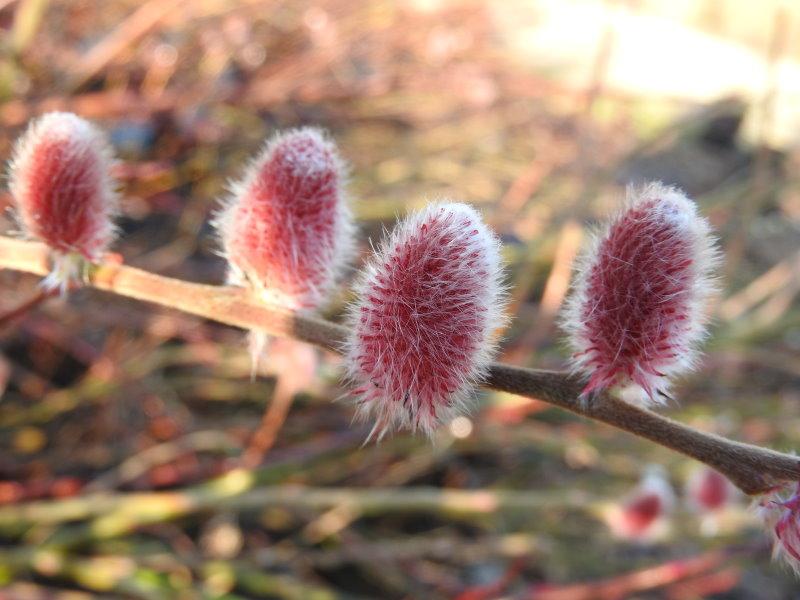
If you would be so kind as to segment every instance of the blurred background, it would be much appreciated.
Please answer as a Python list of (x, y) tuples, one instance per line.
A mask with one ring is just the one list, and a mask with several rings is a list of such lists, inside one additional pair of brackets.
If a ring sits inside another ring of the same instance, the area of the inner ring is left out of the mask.
[[(623, 201), (626, 183), (656, 180), (679, 186), (696, 199), (718, 232), (726, 257), (708, 351), (696, 375), (681, 380), (665, 413), (704, 430), (787, 451), (800, 447), (800, 187), (796, 176), (800, 135), (800, 3), (768, 0), (507, 0), (317, 1), (220, 0), (0, 0), (0, 157), (5, 159), (29, 118), (53, 109), (73, 111), (106, 127), (121, 159), (118, 172), (124, 191), (122, 238), (115, 248), (128, 264), (195, 282), (223, 283), (225, 268), (208, 221), (227, 185), (267, 136), (282, 128), (312, 123), (329, 129), (352, 167), (349, 190), (360, 222), (362, 252), (405, 212), (442, 196), (470, 202), (480, 209), (504, 240), (513, 320), (504, 335), (502, 360), (520, 365), (563, 369), (566, 357), (556, 325), (575, 255), (594, 225)], [(0, 598), (419, 598), (797, 599), (799, 584), (781, 565), (770, 563), (768, 541), (739, 497), (712, 473), (669, 451), (546, 405), (498, 393), (481, 392), (475, 412), (445, 426), (433, 444), (404, 434), (361, 447), (369, 427), (352, 424), (338, 357), (297, 343), (278, 340), (254, 383), (242, 331), (86, 289), (61, 300), (41, 298), (35, 277), (2, 271), (0, 282)], [(345, 286), (327, 315), (338, 320), (350, 297)], [(126, 492), (155, 492), (132, 504)], [(6, 214), (1, 230), (14, 229)]]

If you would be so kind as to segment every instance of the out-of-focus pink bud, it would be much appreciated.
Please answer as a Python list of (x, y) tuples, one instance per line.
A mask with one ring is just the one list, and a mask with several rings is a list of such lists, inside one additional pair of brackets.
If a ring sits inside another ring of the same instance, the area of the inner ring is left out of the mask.
[(794, 571), (796, 575), (800, 576), (800, 483), (780, 487), (758, 500), (756, 504), (756, 512), (772, 535), (774, 543), (773, 548), (773, 557), (782, 560)]
[(609, 511), (607, 521), (613, 533), (617, 536), (625, 539), (637, 541), (648, 541), (658, 536), (661, 532), (668, 516), (674, 508), (675, 502), (675, 496), (672, 487), (661, 469), (656, 467), (650, 467), (637, 486), (620, 504)]
[(79, 280), (88, 263), (100, 259), (113, 241), (116, 234), (113, 219), (119, 204), (111, 171), (114, 156), (105, 135), (89, 122), (71, 113), (52, 112), (44, 115), (31, 123), (26, 131), (16, 142), (9, 172), (10, 189), (16, 209), (17, 218), (25, 234), (48, 245), (53, 252), (53, 273), (44, 281), (45, 287), (66, 289), (70, 283)]
[(367, 266), (356, 288), (358, 301), (350, 310), (351, 332), (346, 352), (349, 378), (357, 384), (358, 412), (363, 419), (375, 422), (371, 435), (379, 437), (396, 428), (419, 429), (430, 435), (439, 424), (450, 420), (465, 409), (473, 386), (484, 377), (495, 348), (495, 331), (503, 322), (504, 291), (501, 284), (501, 266), (498, 240), (472, 208), (461, 203), (432, 204), (397, 225)]
[(350, 209), (343, 192), (344, 168), (335, 145), (319, 129), (302, 128), (277, 135), (269, 142), (247, 170), (243, 178), (232, 185), (232, 194), (215, 220), (230, 270), (230, 282), (236, 285), (250, 285), (266, 300), (276, 302), (294, 309), (316, 309), (324, 303), (338, 276), (350, 260), (354, 247), (354, 225)]
[(583, 395), (619, 384), (637, 384), (644, 392), (643, 402), (658, 403), (668, 396), (669, 378), (690, 368), (695, 364), (698, 344), (705, 334), (707, 320), (705, 305), (713, 287), (712, 271), (718, 261), (707, 221), (698, 214), (695, 204), (677, 190), (658, 184), (652, 184), (641, 190), (629, 192), (628, 205), (596, 239), (584, 256), (563, 319), (574, 353), (574, 368), (590, 377)]
[(723, 475), (707, 466), (701, 466), (694, 471), (688, 481), (686, 489), (688, 503), (695, 509), (706, 512), (718, 511), (730, 502), (735, 492), (734, 486)]

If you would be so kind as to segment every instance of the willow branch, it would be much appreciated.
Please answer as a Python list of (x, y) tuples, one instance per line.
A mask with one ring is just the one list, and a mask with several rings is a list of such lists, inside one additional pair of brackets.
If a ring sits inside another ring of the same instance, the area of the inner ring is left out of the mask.
[[(565, 372), (522, 368), (501, 364), (493, 364), (484, 385), (488, 388), (544, 401), (572, 412), (613, 426), (671, 449), (709, 465), (724, 474), (746, 494), (763, 493), (784, 482), (800, 480), (800, 458), (701, 431), (648, 410), (633, 406), (609, 395), (602, 395), (586, 405), (578, 398), (584, 382)], [(119, 295), (171, 308), (243, 329), (259, 329), (276, 336), (293, 338), (340, 353), (348, 331), (345, 327), (310, 314), (298, 313), (276, 306), (266, 305), (255, 300), (244, 289), (193, 283), (161, 276), (128, 266), (104, 263), (93, 269), (89, 283), (92, 287)], [(45, 245), (0, 236), (0, 267), (40, 275), (49, 273), (49, 254)]]

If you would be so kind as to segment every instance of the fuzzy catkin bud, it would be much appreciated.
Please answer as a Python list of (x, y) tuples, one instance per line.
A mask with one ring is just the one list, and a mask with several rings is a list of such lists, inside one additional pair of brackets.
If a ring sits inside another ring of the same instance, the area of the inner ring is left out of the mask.
[(119, 203), (111, 173), (113, 154), (105, 135), (89, 122), (71, 113), (53, 112), (44, 115), (31, 123), (26, 131), (16, 142), (9, 171), (10, 189), (16, 209), (17, 220), (26, 236), (43, 241), (53, 251), (54, 269), (45, 282), (46, 287), (61, 287), (62, 291), (72, 282), (76, 281), (89, 262), (100, 259), (115, 238), (116, 232), (113, 222)]
[(731, 501), (735, 488), (724, 475), (709, 467), (703, 466), (696, 469), (688, 481), (686, 490), (689, 503), (694, 508), (701, 511), (710, 512), (718, 511)]
[(282, 304), (293, 309), (314, 309), (323, 304), (336, 279), (352, 256), (354, 227), (350, 210), (343, 193), (344, 168), (335, 145), (319, 129), (302, 128), (274, 136), (250, 165), (243, 178), (231, 185), (232, 194), (215, 220), (229, 268), (229, 279), (232, 284), (252, 286), (264, 299)]
[(472, 208), (460, 203), (432, 204), (397, 225), (367, 266), (356, 288), (358, 300), (350, 312), (351, 332), (347, 345), (346, 359), (349, 377), (355, 384), (359, 417), (375, 422), (370, 436), (382, 437), (389, 431), (400, 428), (419, 430), (431, 435), (438, 425), (463, 411), (473, 386), (483, 378), (494, 352), (496, 330), (503, 322), (504, 291), (502, 287), (499, 241)]
[(689, 369), (695, 364), (698, 343), (704, 338), (707, 320), (705, 305), (714, 287), (712, 273), (718, 261), (707, 221), (698, 214), (695, 204), (677, 190), (658, 184), (652, 184), (638, 191), (629, 191), (628, 205), (597, 238), (583, 258), (562, 322), (573, 349), (574, 368), (589, 377), (583, 396), (620, 384), (635, 384), (644, 391), (643, 402), (659, 403), (667, 396), (669, 378)]
[(612, 532), (619, 537), (633, 541), (648, 542), (664, 533), (667, 518), (674, 509), (675, 501), (675, 494), (666, 476), (661, 468), (656, 466), (650, 466), (636, 487), (617, 507), (613, 507), (608, 519)]
[(800, 576), (800, 483), (795, 483), (777, 488), (757, 501), (755, 506), (757, 514), (762, 520), (765, 526), (770, 532), (773, 538), (773, 558), (782, 560), (794, 571), (796, 575)]

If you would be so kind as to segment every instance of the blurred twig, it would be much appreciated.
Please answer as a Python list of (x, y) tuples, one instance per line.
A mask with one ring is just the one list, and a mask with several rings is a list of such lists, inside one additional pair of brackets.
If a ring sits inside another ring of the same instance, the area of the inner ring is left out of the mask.
[(101, 475), (85, 487), (86, 491), (95, 491), (114, 487), (133, 480), (144, 474), (155, 466), (169, 462), (184, 454), (205, 451), (226, 452), (238, 449), (238, 445), (226, 434), (215, 431), (196, 431), (180, 439), (160, 444), (149, 448), (127, 459), (111, 471)]
[[(338, 547), (304, 550), (304, 559), (314, 566), (331, 568), (353, 562), (366, 563), (378, 563), (390, 560), (409, 560), (422, 557), (445, 559), (458, 559), (468, 563), (473, 563), (494, 556), (513, 558), (535, 555), (548, 549), (548, 544), (538, 536), (519, 534), (487, 535), (475, 540), (467, 540), (455, 535), (449, 536), (438, 532), (434, 534), (419, 534), (409, 538), (371, 541), (354, 544), (343, 544)], [(283, 563), (291, 558), (291, 554), (272, 547), (265, 547), (254, 552), (253, 560), (261, 567), (268, 567)]]
[(42, 289), (40, 289), (35, 295), (16, 307), (4, 313), (0, 314), (0, 329), (10, 322), (22, 316), (39, 305), (40, 304), (47, 299), (53, 296), (53, 292)]
[(800, 252), (796, 252), (788, 258), (779, 262), (750, 283), (744, 288), (728, 298), (719, 305), (718, 313), (723, 319), (730, 322), (739, 318), (760, 302), (787, 286), (796, 277), (797, 266), (800, 262)]
[(32, 524), (42, 525), (89, 520), (88, 526), (58, 538), (58, 545), (70, 545), (77, 540), (109, 538), (124, 534), (146, 525), (165, 522), (208, 510), (261, 510), (269, 506), (294, 507), (322, 511), (335, 506), (347, 506), (361, 516), (397, 511), (463, 516), (503, 513), (510, 511), (525, 512), (544, 507), (575, 508), (592, 508), (593, 502), (580, 491), (554, 493), (502, 490), (467, 490), (428, 488), (317, 488), (287, 485), (254, 487), (255, 480), (251, 472), (237, 469), (207, 483), (177, 491), (115, 494), (92, 494), (61, 500), (30, 502), (26, 504), (0, 507), (0, 528), (15, 528)]
[(69, 88), (77, 89), (101, 70), (127, 48), (147, 33), (172, 11), (178, 8), (186, 0), (151, 0), (141, 6), (106, 37), (94, 46), (78, 64), (73, 73)]
[[(566, 296), (574, 262), (584, 234), (582, 227), (573, 220), (568, 220), (562, 227), (553, 260), (552, 268), (545, 284), (538, 310), (537, 318), (534, 324), (514, 343), (513, 348), (506, 350), (506, 358), (511, 362), (520, 364), (525, 355), (536, 349), (543, 339), (551, 334), (552, 326)], [(510, 312), (515, 315), (525, 298), (515, 294)]]
[(257, 466), (268, 451), (275, 443), (277, 435), (285, 421), (292, 403), (293, 395), (285, 393), (280, 393), (276, 390), (269, 408), (265, 411), (259, 428), (254, 434), (250, 444), (243, 455), (242, 460), (243, 465), (249, 467)]
[(18, 54), (23, 52), (33, 39), (38, 29), (49, 0), (23, 0), (17, 8), (15, 15), (13, 27), (11, 34), (11, 42), (14, 52)]
[(559, 586), (548, 584), (533, 587), (529, 597), (538, 600), (612, 600), (628, 597), (632, 594), (658, 588), (689, 577), (703, 574), (723, 564), (728, 557), (723, 552), (711, 552), (699, 556), (672, 561), (653, 567), (600, 581)]

